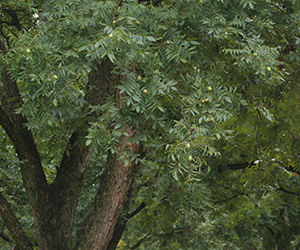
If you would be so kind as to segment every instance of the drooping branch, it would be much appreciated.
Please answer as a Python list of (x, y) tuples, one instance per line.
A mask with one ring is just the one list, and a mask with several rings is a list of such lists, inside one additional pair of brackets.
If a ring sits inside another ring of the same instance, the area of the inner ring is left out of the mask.
[(19, 222), (12, 209), (7, 201), (4, 196), (0, 192), (0, 213), (2, 217), (4, 222), (9, 230), (17, 245), (17, 246), (21, 247), (20, 249), (28, 250), (32, 250), (32, 246), (21, 227)]
[(162, 0), (139, 0), (138, 3), (143, 4), (151, 4), (153, 6), (157, 6), (162, 2), (164, 1)]

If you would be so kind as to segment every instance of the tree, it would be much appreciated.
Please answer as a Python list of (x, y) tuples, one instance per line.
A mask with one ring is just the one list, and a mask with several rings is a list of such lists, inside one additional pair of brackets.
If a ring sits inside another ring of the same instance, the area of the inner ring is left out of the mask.
[[(128, 219), (137, 215), (166, 224), (135, 241), (134, 248), (150, 240), (182, 235), (190, 231), (176, 211), (171, 212), (164, 209), (175, 204), (178, 197), (190, 204), (199, 202), (195, 197), (197, 187), (201, 186), (203, 197), (210, 199), (203, 205), (222, 202), (221, 192), (226, 194), (226, 201), (233, 197), (245, 198), (244, 181), (224, 192), (224, 185), (237, 177), (236, 169), (243, 169), (258, 160), (268, 165), (274, 156), (267, 152), (275, 152), (282, 140), (272, 136), (271, 130), (275, 125), (272, 120), (277, 110), (281, 115), (286, 107), (285, 93), (292, 95), (298, 60), (292, 53), (297, 50), (297, 36), (289, 29), (296, 31), (299, 8), (297, 1), (195, 1), (135, 1), (76, 1), (4, 1), (0, 4), (2, 17), (1, 26), (1, 57), (0, 118), (2, 141), (1, 154), (3, 187), (0, 204), (2, 219), (19, 249), (32, 249), (35, 244), (41, 249), (115, 249), (127, 225)], [(22, 227), (31, 220), (21, 222), (16, 218), (27, 212), (14, 209), (24, 203), (25, 192), (36, 229), (24, 233)], [(255, 125), (260, 131), (265, 129), (262, 139), (249, 128), (239, 131), (238, 122), (251, 123), (256, 113), (262, 117)], [(267, 145), (271, 147), (245, 148), (254, 139), (258, 145)], [(220, 219), (229, 220), (235, 217), (220, 210)], [(186, 218), (195, 218), (195, 205)], [(157, 219), (160, 214), (169, 216), (169, 220)], [(188, 207), (180, 204), (177, 209), (187, 211)], [(280, 151), (292, 145), (285, 141)], [(135, 237), (125, 235), (128, 244)], [(233, 114), (247, 119), (231, 119)], [(173, 241), (174, 249), (180, 245), (179, 241)], [(203, 216), (206, 220), (219, 215)], [(213, 183), (222, 183), (221, 187), (214, 187)], [(226, 176), (226, 169), (233, 171)], [(249, 176), (256, 170), (252, 167)], [(194, 184), (201, 179), (203, 184)]]

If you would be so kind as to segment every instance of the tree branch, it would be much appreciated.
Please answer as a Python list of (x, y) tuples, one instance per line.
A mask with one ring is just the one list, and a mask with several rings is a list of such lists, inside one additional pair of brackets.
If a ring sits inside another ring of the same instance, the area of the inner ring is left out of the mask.
[(151, 237), (149, 237), (149, 233), (147, 234), (142, 238), (139, 240), (138, 241), (138, 242), (131, 247), (130, 246), (130, 250), (133, 250), (139, 247), (143, 242), (151, 240)]
[(14, 10), (10, 9), (2, 9), (11, 17), (11, 21), (10, 25), (13, 26), (14, 26), (20, 31), (22, 29), (22, 25), (17, 14)]
[[(181, 234), (185, 232), (184, 229), (184, 227), (178, 227), (180, 228), (175, 228), (170, 231), (169, 233), (161, 234), (156, 234), (153, 236), (158, 237), (157, 239), (153, 239), (155, 240), (159, 239), (158, 238), (165, 237), (171, 237), (174, 233)], [(149, 234), (147, 234), (142, 238), (135, 244), (131, 247), (130, 246), (130, 250), (133, 250), (137, 248), (144, 242), (152, 240), (153, 238), (154, 237), (149, 237)]]
[(236, 170), (245, 169), (250, 166), (254, 166), (256, 164), (253, 162), (249, 163), (243, 163), (231, 164), (226, 167), (231, 170)]
[[(94, 203), (86, 223), (85, 230), (78, 242), (76, 249), (106, 249), (113, 236), (114, 230), (124, 202), (133, 182), (139, 164), (130, 161), (125, 154), (126, 151), (135, 154), (140, 154), (144, 152), (142, 145), (132, 144), (128, 143), (128, 139), (132, 137), (136, 134), (136, 129), (124, 122), (124, 128), (126, 132), (119, 137), (119, 143), (116, 153), (108, 152), (105, 168), (102, 174), (99, 188), (95, 198)], [(112, 73), (113, 65), (107, 60), (103, 60), (100, 64), (96, 64), (96, 66), (91, 72), (89, 76), (89, 85), (90, 90), (86, 97), (90, 105), (100, 105), (104, 104), (108, 96), (113, 95), (117, 104), (121, 106), (120, 96), (116, 85), (120, 84), (120, 76)]]
[(19, 222), (9, 204), (1, 192), (0, 194), (0, 213), (3, 219), (3, 220), (15, 241), (17, 245), (18, 246), (23, 248), (20, 249), (28, 250), (32, 250), (32, 246), (21, 227)]
[(215, 204), (217, 204), (229, 201), (239, 196), (244, 195), (244, 193), (239, 193), (229, 198), (223, 200), (217, 201), (212, 202)]
[(0, 232), (0, 236), (3, 240), (7, 242), (12, 243), (13, 241), (2, 232)]
[[(5, 107), (0, 107), (0, 124), (3, 128), (12, 142), (20, 162), (21, 174), (28, 197), (28, 201), (30, 205), (35, 220), (42, 224), (45, 216), (40, 212), (41, 208), (45, 206), (45, 193), (47, 193), (48, 186), (41, 162), (39, 154), (33, 137), (31, 131), (26, 128), (25, 125), (28, 121), (23, 115), (15, 113), (15, 109), (21, 107), (22, 103), (18, 87), (15, 80), (14, 81), (8, 73), (3, 73), (2, 76), (3, 86), (0, 87), (0, 100), (2, 103), (6, 103)], [(40, 232), (37, 230), (38, 236)]]
[[(126, 227), (127, 222), (133, 217), (141, 211), (145, 206), (145, 202), (143, 202), (131, 213), (127, 213), (127, 215), (123, 215), (119, 216), (116, 227), (115, 228), (113, 236), (108, 246), (107, 250), (115, 250), (117, 246), (118, 242), (119, 242)], [(123, 211), (126, 213), (129, 208), (130, 198), (131, 191), (129, 194), (125, 203), (122, 210)]]
[(128, 220), (135, 216), (136, 215), (143, 209), (145, 208), (146, 204), (145, 202), (142, 202), (134, 211), (126, 216), (126, 217)]
[(294, 195), (300, 195), (300, 193), (298, 192), (293, 192), (285, 189), (281, 186), (276, 190), (281, 191), (282, 191), (289, 194)]
[(154, 6), (158, 6), (163, 0), (139, 0), (138, 3), (141, 4), (150, 4)]

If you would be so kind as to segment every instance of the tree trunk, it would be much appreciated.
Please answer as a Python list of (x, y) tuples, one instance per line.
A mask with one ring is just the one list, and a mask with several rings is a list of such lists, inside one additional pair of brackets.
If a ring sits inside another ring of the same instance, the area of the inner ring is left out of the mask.
[(109, 153), (107, 163), (98, 192), (95, 199), (94, 204), (85, 228), (85, 232), (77, 249), (83, 249), (81, 250), (90, 249), (105, 250), (107, 247), (113, 235), (114, 229), (118, 219), (123, 204), (127, 194), (133, 182), (137, 166), (133, 165), (126, 165), (124, 160), (118, 160), (119, 155)]
[[(72, 228), (74, 216), (81, 190), (82, 181), (89, 162), (90, 153), (85, 145), (85, 138), (87, 134), (88, 122), (96, 118), (96, 114), (90, 115), (70, 137), (67, 148), (58, 169), (55, 181), (51, 184), (47, 183), (37, 148), (31, 132), (25, 126), (26, 118), (14, 112), (14, 109), (21, 106), (22, 102), (16, 83), (7, 73), (4, 78), (8, 79), (0, 89), (0, 101), (5, 104), (5, 109), (0, 108), (0, 123), (13, 143), (20, 161), (21, 171), (24, 184), (28, 197), (28, 201), (34, 218), (36, 231), (36, 238), (38, 245), (38, 249), (48, 250), (71, 249)], [(106, 249), (112, 237), (116, 223), (127, 194), (133, 182), (137, 166), (131, 161), (127, 166), (125, 158), (121, 158), (126, 150), (130, 150), (133, 154), (141, 153), (143, 148), (139, 145), (132, 145), (128, 143), (128, 138), (137, 132), (125, 124), (126, 132), (130, 135), (120, 137), (119, 152), (114, 154), (109, 152), (102, 180), (82, 236), (77, 245), (78, 249)], [(116, 102), (121, 105), (116, 86), (120, 83), (119, 77), (112, 74), (112, 64), (106, 59), (99, 63), (95, 63), (95, 68), (90, 71), (87, 87), (88, 92), (85, 97), (89, 105), (103, 105), (109, 95), (114, 95)], [(25, 234), (21, 235), (21, 227), (17, 234), (19, 242), (23, 242), (23, 246), (17, 243), (16, 248), (31, 249), (24, 242), (29, 242), (26, 238)], [(1, 201), (1, 206), (5, 205), (5, 201)], [(8, 226), (13, 236), (13, 229)]]
[(28, 240), (18, 221), (9, 204), (1, 193), (0, 194), (0, 213), (2, 217), (4, 222), (7, 226), (10, 232), (16, 243), (16, 246), (21, 247), (23, 247), (19, 249), (28, 250), (32, 250), (32, 248), (31, 244)]
[[(84, 250), (89, 249), (106, 250), (113, 235), (116, 224), (126, 197), (134, 180), (135, 173), (137, 169), (136, 165), (125, 157), (124, 152), (127, 150), (134, 154), (144, 153), (141, 145), (131, 145), (128, 141), (128, 139), (136, 134), (136, 130), (132, 129), (129, 125), (124, 124), (126, 131), (129, 136), (123, 136), (119, 139), (120, 143), (118, 147), (118, 153), (112, 154), (114, 153), (109, 152), (105, 168), (101, 178), (101, 182), (95, 198), (93, 206), (86, 223), (82, 237), (79, 240), (76, 248)], [(90, 81), (95, 83), (96, 88), (103, 93), (114, 93), (116, 102), (120, 105), (120, 96), (118, 95), (116, 87), (120, 80), (110, 74), (112, 67), (111, 63), (102, 63), (102, 65), (97, 65), (98, 70), (90, 73)]]

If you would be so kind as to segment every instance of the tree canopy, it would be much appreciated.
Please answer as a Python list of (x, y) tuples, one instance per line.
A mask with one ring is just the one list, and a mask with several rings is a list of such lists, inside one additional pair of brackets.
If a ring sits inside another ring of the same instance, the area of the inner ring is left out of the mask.
[(300, 2), (296, 0), (120, 0), (116, 1), (102, 0), (5, 0), (0, 3), (0, 161), (1, 165), (0, 208), (0, 243), (7, 249), (85, 249), (300, 249), (299, 150), (299, 88)]

